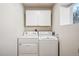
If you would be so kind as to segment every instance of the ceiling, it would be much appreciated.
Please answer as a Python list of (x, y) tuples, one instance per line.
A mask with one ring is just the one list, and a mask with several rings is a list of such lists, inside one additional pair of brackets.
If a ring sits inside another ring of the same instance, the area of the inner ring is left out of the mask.
[(51, 7), (55, 4), (53, 3), (24, 3), (24, 5), (23, 3), (24, 7)]

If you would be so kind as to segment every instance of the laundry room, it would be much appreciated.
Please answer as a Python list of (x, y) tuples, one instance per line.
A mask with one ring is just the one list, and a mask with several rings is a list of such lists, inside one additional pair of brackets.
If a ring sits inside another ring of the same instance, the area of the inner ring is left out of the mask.
[(0, 56), (79, 56), (79, 4), (77, 3), (0, 3)]

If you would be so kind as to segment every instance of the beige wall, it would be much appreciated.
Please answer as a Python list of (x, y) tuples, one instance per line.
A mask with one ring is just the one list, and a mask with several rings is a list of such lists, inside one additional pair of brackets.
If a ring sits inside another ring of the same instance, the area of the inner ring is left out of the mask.
[[(79, 24), (63, 25), (60, 25), (60, 22), (61, 18), (60, 18), (61, 16), (64, 22), (64, 18), (65, 16), (60, 13), (64, 13), (63, 14), (68, 12), (69, 11), (67, 7), (67, 11), (66, 8), (64, 11), (63, 6), (62, 8), (59, 4), (55, 4), (53, 10), (53, 28), (52, 29), (57, 33), (55, 34), (59, 34), (59, 38), (60, 48), (60, 55), (63, 56), (75, 56), (79, 55), (78, 53), (79, 45)], [(71, 20), (70, 16), (71, 17), (69, 14), (70, 17), (69, 18), (65, 18), (68, 20), (70, 18), (70, 20)], [(64, 15), (68, 16), (67, 14)], [(69, 6), (69, 8), (70, 8), (70, 7)], [(71, 12), (70, 11), (70, 13), (71, 13)]]
[(60, 55), (67, 56), (78, 56), (79, 54), (79, 24), (75, 24), (71, 25), (61, 26), (59, 30), (59, 34), (60, 44), (60, 51), (61, 51)]
[(53, 31), (56, 31), (56, 34), (60, 26), (66, 25), (73, 24), (72, 15), (73, 17), (72, 10), (72, 6), (68, 7), (64, 7), (60, 5), (63, 3), (59, 4), (60, 3), (56, 4), (55, 4), (53, 8), (53, 12), (52, 19), (53, 26), (52, 24), (53, 28), (52, 26)]
[(24, 26), (23, 21), (23, 17), (24, 19), (23, 12), (23, 8), (22, 4), (18, 4), (14, 3), (16, 4), (12, 3), (11, 4), (9, 3), (10, 4), (6, 3), (1, 3), (0, 6), (0, 56), (16, 56), (17, 54), (17, 34), (21, 34), (19, 33), (24, 31), (23, 24)]
[(59, 17), (60, 12), (59, 8), (59, 4), (55, 4), (52, 9), (52, 30), (57, 32), (57, 30), (59, 26), (59, 21), (60, 15)]

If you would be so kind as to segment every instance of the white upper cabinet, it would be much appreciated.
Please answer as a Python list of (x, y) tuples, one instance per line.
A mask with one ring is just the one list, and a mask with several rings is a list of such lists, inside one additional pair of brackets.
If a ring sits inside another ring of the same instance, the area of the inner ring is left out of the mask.
[(51, 10), (26, 10), (26, 26), (51, 26)]

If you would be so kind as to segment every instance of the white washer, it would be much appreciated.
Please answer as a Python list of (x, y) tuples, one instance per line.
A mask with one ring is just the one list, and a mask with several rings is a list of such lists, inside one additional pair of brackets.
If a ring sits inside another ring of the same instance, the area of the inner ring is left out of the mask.
[(22, 36), (18, 38), (18, 49), (17, 49), (19, 57), (20, 56), (37, 56), (38, 54), (38, 35), (34, 33), (29, 32), (26, 36)]
[[(58, 41), (56, 37), (51, 35), (46, 35), (48, 34), (44, 35), (40, 35), (39, 33), (39, 55), (42, 56), (58, 56)], [(44, 33), (43, 32), (43, 34), (44, 34)]]

